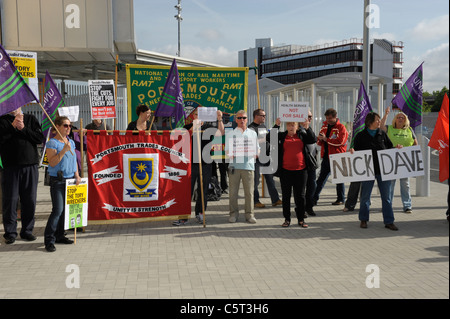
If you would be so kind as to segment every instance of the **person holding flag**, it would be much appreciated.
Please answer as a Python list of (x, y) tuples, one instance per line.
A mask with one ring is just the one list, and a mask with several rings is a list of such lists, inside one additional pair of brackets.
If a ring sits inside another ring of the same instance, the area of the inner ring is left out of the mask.
[[(385, 114), (382, 118), (380, 128), (386, 132), (387, 132), (389, 138), (394, 145), (401, 145), (404, 147), (415, 145), (419, 145), (415, 134), (411, 128), (409, 124), (410, 124), (408, 117), (404, 112), (400, 112), (395, 115), (391, 125), (385, 125), (386, 120), (390, 112), (390, 108), (389, 107), (385, 109)], [(403, 205), (403, 211), (406, 213), (412, 213), (412, 201), (410, 193), (409, 178), (400, 178), (400, 187), (401, 197)], [(391, 183), (391, 201), (393, 202), (396, 180), (394, 179)]]
[(39, 122), (35, 116), (22, 113), (21, 106), (38, 100), (18, 71), (1, 44), (0, 46), (0, 153), (3, 166), (2, 186), (3, 200), (2, 206), (3, 212), (3, 223), (5, 232), (4, 236), (6, 244), (13, 244), (17, 236), (17, 205), (20, 197), (22, 214), (21, 219), (22, 227), (20, 233), (21, 238), (30, 241), (37, 240), (32, 233), (34, 229), (38, 179), (39, 175), (38, 169), (39, 159), (37, 144), (42, 143), (44, 137)]
[[(439, 151), (439, 180), (442, 182), (448, 179), (449, 186), (450, 188), (449, 171), (449, 99), (447, 94), (445, 94), (434, 130), (429, 142), (428, 146)], [(446, 214), (447, 216), (447, 220), (450, 221), (449, 213), (450, 203), (450, 189), (447, 197), (448, 207)]]
[[(355, 111), (353, 123), (353, 127), (350, 145), (350, 149), (354, 147), (355, 138), (357, 134), (365, 129), (365, 118), (372, 110), (371, 104), (363, 83), (363, 81), (361, 81), (360, 87), (358, 95), (358, 99)], [(358, 197), (360, 190), (361, 186), (361, 182), (351, 182), (349, 188), (343, 211), (345, 212), (354, 210), (357, 203)]]

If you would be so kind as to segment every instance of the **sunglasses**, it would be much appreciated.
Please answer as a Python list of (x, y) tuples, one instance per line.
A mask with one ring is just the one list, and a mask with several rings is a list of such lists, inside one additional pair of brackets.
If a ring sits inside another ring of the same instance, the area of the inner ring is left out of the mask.
[(72, 128), (72, 125), (70, 124), (63, 124), (63, 127), (66, 128)]
[(308, 116), (308, 119), (312, 119), (313, 117), (312, 116)]
[(259, 116), (263, 117), (267, 117), (266, 116), (265, 114), (259, 114)]
[(246, 117), (237, 117), (237, 119), (240, 119), (238, 120), (243, 119), (244, 119), (244, 120), (248, 118)]

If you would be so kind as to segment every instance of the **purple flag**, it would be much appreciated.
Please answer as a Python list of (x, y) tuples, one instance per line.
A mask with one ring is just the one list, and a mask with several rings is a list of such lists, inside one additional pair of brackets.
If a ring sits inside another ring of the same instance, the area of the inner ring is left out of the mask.
[(365, 126), (365, 118), (372, 110), (371, 104), (365, 89), (363, 82), (361, 81), (360, 87), (358, 95), (358, 99), (355, 111), (353, 123), (353, 131), (350, 146), (350, 148), (353, 148), (356, 135), (360, 132), (364, 130)]
[[(64, 102), (60, 93), (56, 85), (47, 70), (45, 78), (44, 103), (43, 107), (53, 122), (55, 120), (57, 111), (60, 106), (64, 106)], [(51, 122), (45, 113), (43, 113), (42, 120), (42, 130), (45, 138), (44, 143), (45, 143), (47, 137), (48, 131), (52, 126)]]
[(180, 84), (178, 71), (175, 58), (174, 59), (166, 80), (165, 86), (155, 112), (155, 116), (164, 117), (175, 117), (175, 127), (179, 128), (184, 126), (186, 115), (184, 109), (184, 103)]
[(35, 101), (39, 103), (39, 98), (38, 100), (27, 84), (0, 43), (0, 116), (11, 112), (19, 108), (24, 105)]
[(422, 96), (423, 74), (422, 63), (416, 70), (408, 79), (397, 94), (392, 101), (393, 107), (398, 107), (401, 111), (407, 115), (410, 122), (410, 126), (414, 128), (418, 126), (422, 123)]

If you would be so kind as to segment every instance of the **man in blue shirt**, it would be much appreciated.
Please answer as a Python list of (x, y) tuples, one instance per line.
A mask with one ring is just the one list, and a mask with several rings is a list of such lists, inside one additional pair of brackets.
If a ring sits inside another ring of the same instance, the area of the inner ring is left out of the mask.
[(229, 205), (230, 213), (229, 222), (233, 223), (237, 221), (239, 213), (238, 202), (238, 195), (241, 178), (243, 184), (245, 199), (245, 217), (247, 222), (254, 224), (256, 220), (254, 216), (254, 179), (255, 161), (259, 153), (259, 146), (257, 142), (257, 135), (255, 131), (247, 128), (248, 118), (247, 113), (243, 110), (236, 112), (235, 119), (237, 126), (235, 129), (226, 135), (226, 142), (225, 149), (229, 159)]

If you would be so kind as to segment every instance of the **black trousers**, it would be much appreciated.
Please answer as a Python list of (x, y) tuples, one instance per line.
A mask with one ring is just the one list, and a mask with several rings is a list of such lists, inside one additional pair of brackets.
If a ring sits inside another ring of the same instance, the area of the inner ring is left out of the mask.
[[(202, 205), (202, 200), (200, 184), (200, 175), (199, 164), (193, 163), (191, 167), (191, 196), (193, 193), (195, 184), (197, 181), (197, 195), (195, 208), (195, 212), (196, 216), (203, 212)], [(212, 173), (212, 164), (208, 164), (202, 163), (202, 177), (204, 201), (203, 200), (205, 212), (207, 207), (207, 198), (209, 186), (209, 183), (211, 179)]]
[(38, 165), (30, 165), (28, 166), (24, 166), (8, 167), (3, 170), (2, 182), (3, 204), (2, 202), (3, 214), (3, 224), (5, 232), (4, 237), (6, 238), (11, 237), (16, 238), (18, 234), (17, 231), (17, 211), (16, 211), (19, 199), (21, 204), (21, 221), (22, 227), (20, 233), (21, 236), (32, 234), (35, 222), (35, 213), (37, 194), (37, 188), (39, 176)]
[(307, 178), (307, 170), (297, 170), (293, 171), (281, 169), (280, 176), (280, 182), (282, 194), (282, 199), (283, 215), (286, 221), (291, 221), (291, 195), (293, 189), (293, 193), (295, 205), (295, 210), (298, 221), (301, 222), (304, 220), (305, 208), (305, 193)]

